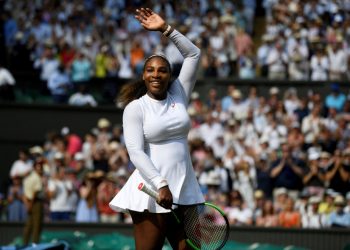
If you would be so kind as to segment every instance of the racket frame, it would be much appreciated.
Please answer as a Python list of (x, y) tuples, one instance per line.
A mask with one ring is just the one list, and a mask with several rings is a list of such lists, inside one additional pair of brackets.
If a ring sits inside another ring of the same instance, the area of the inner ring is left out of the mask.
[[(152, 197), (157, 201), (158, 201), (159, 197), (158, 193), (154, 190), (148, 187), (143, 183), (140, 183), (138, 187), (139, 190), (142, 191)], [(198, 205), (203, 204), (207, 206), (211, 207), (217, 210), (223, 217), (225, 219), (226, 225), (229, 225), (228, 220), (223, 210), (217, 206), (213, 204), (208, 202), (203, 202), (205, 203), (196, 204), (194, 205)], [(218, 250), (222, 248), (225, 244), (228, 239), (229, 234), (229, 230), (227, 230), (226, 233), (225, 237), (222, 244), (215, 250)], [(187, 238), (186, 241), (194, 250), (200, 250), (191, 240)], [(170, 209), (176, 220), (180, 225), (181, 221), (173, 210), (174, 209)], [(180, 205), (182, 204), (173, 203), (173, 205)]]

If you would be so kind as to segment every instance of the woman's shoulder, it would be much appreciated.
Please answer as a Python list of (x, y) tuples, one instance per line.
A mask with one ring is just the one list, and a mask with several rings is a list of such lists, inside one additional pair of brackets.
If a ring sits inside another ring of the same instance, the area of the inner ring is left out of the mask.
[(142, 101), (142, 97), (139, 98), (134, 100), (127, 104), (124, 109), (124, 114), (128, 113), (129, 114), (136, 114), (140, 112), (142, 112), (142, 107), (141, 103)]

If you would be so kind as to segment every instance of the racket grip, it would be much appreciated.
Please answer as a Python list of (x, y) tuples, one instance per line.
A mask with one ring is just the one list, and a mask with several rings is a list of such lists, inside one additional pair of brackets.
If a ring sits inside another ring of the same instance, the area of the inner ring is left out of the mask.
[(148, 188), (144, 183), (140, 183), (138, 187), (138, 189), (144, 192), (152, 197), (157, 200), (158, 200), (158, 193), (152, 189)]

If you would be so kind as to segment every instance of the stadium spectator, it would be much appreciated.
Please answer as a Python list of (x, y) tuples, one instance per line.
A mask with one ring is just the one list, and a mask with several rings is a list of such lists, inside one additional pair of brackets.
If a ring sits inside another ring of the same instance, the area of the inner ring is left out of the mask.
[(268, 199), (272, 199), (273, 185), (272, 180), (270, 176), (270, 172), (268, 155), (265, 153), (259, 156), (256, 162), (256, 177), (257, 187), (256, 185), (257, 190), (261, 190), (264, 194), (264, 196)]
[(266, 62), (268, 66), (268, 79), (273, 80), (281, 80), (286, 79), (287, 68), (286, 67), (288, 60), (287, 54), (283, 51), (283, 46), (280, 41), (276, 41), (273, 48), (270, 51), (270, 52), (267, 57)]
[(223, 111), (226, 112), (227, 112), (229, 108), (233, 103), (233, 101), (232, 94), (235, 89), (235, 86), (233, 84), (229, 84), (226, 88), (226, 93), (221, 99), (221, 106)]
[[(67, 178), (66, 171), (67, 166), (65, 165), (63, 161), (58, 161), (62, 164), (56, 166), (56, 173), (51, 176), (48, 181), (48, 186), (47, 195), (50, 201), (50, 207), (49, 205), (50, 215), (50, 221), (69, 221), (71, 218), (71, 210), (69, 202), (68, 203), (69, 198), (73, 191), (73, 183)], [(57, 152), (56, 154), (62, 154)]]
[(37, 58), (34, 62), (34, 68), (40, 71), (41, 88), (45, 90), (47, 89), (48, 81), (51, 75), (55, 73), (58, 69), (60, 64), (59, 60), (56, 57), (56, 52), (54, 46), (52, 42), (48, 42), (45, 46), (43, 50), (43, 52), (40, 58)]
[(227, 215), (230, 225), (252, 225), (253, 223), (253, 214), (251, 209), (247, 207), (246, 206), (242, 197), (239, 191), (235, 190), (233, 190), (230, 195), (230, 206)]
[(90, 172), (85, 175), (83, 182), (79, 189), (79, 199), (77, 208), (76, 213), (76, 222), (99, 222), (99, 217), (97, 205), (97, 190), (98, 186), (101, 182), (104, 175), (103, 171), (96, 171), (94, 172)]
[(283, 210), (279, 213), (278, 218), (278, 222), (279, 226), (287, 228), (297, 228), (301, 227), (301, 216), (299, 212), (294, 209), (294, 204), (295, 204), (294, 200), (290, 197), (288, 197), (284, 206)]
[(75, 133), (73, 133), (69, 127), (66, 126), (61, 129), (61, 134), (64, 140), (65, 146), (66, 144), (66, 149), (67, 157), (69, 157), (70, 158), (66, 160), (69, 162), (71, 161), (76, 153), (81, 151), (82, 147), (82, 141), (80, 137), (80, 136)]
[(328, 156), (331, 157), (331, 163), (326, 170), (326, 179), (329, 184), (328, 187), (341, 194), (345, 196), (345, 195), (350, 189), (349, 185), (350, 171), (349, 166), (344, 164), (344, 157), (341, 152), (337, 150), (334, 154), (332, 158), (328, 152)]
[(329, 60), (326, 54), (322, 45), (319, 45), (316, 49), (315, 53), (311, 57), (310, 65), (311, 75), (311, 80), (316, 81), (323, 81), (328, 80), (329, 76), (328, 74), (330, 65)]
[(349, 228), (350, 226), (350, 214), (345, 212), (344, 211), (345, 204), (345, 200), (343, 196), (339, 195), (337, 195), (334, 200), (335, 210), (334, 212), (331, 212), (328, 218), (327, 224), (331, 227), (344, 228)]
[(321, 199), (319, 196), (311, 196), (308, 201), (308, 204), (307, 209), (303, 215), (302, 213), (302, 220), (301, 218), (303, 228), (321, 228), (326, 227), (326, 216), (318, 213), (318, 210)]
[(43, 164), (40, 162), (35, 162), (32, 170), (29, 175), (25, 177), (23, 181), (24, 199), (24, 203), (26, 206), (28, 216), (24, 227), (23, 240), (23, 244), (27, 246), (30, 240), (34, 243), (39, 243), (41, 234), (44, 217), (44, 210), (45, 188), (45, 184), (43, 180)]
[(57, 69), (58, 70), (54, 72), (48, 77), (47, 86), (51, 94), (54, 103), (59, 104), (66, 104), (68, 100), (69, 95), (72, 88), (71, 82), (69, 76), (64, 67), (61, 63)]
[(97, 139), (97, 144), (98, 144), (103, 148), (107, 149), (108, 147), (109, 142), (112, 136), (111, 129), (111, 123), (107, 118), (103, 118), (103, 117), (98, 120), (97, 125), (96, 135)]
[(26, 149), (20, 149), (18, 152), (18, 159), (14, 161), (14, 162), (11, 167), (10, 172), (10, 177), (18, 176), (22, 177), (22, 178), (26, 176), (30, 173), (32, 169), (33, 163), (29, 156), (29, 151)]
[(68, 100), (68, 104), (74, 106), (79, 106), (96, 107), (98, 104), (93, 95), (92, 95), (88, 92), (88, 88), (86, 85), (80, 84), (81, 85), (77, 86), (77, 91), (70, 96)]
[(0, 62), (0, 101), (13, 101), (15, 100), (14, 87), (16, 83), (15, 79), (9, 70), (4, 67), (3, 67)]
[(329, 61), (330, 66), (329, 67), (329, 80), (334, 81), (340, 81), (345, 79), (348, 66), (348, 57), (346, 53), (347, 53), (343, 47), (343, 43), (342, 38), (338, 36), (335, 41), (331, 43), (327, 50)]
[(70, 69), (70, 72), (71, 80), (75, 89), (77, 89), (79, 84), (84, 84), (88, 85), (90, 82), (91, 78), (93, 74), (92, 72), (93, 66), (92, 64), (84, 52), (78, 50), (75, 57), (72, 62)]
[(279, 224), (278, 217), (276, 213), (274, 211), (273, 201), (271, 200), (266, 200), (263, 206), (261, 215), (257, 216), (255, 223), (256, 226), (265, 227), (277, 227)]
[(276, 161), (272, 163), (271, 168), (271, 173), (270, 175), (273, 180), (274, 188), (278, 188), (283, 187), (289, 190), (289, 193), (293, 192), (295, 197), (302, 187), (302, 181), (301, 179), (303, 175), (303, 168), (301, 164), (301, 161), (293, 157), (290, 147), (287, 144), (283, 144), (281, 148), (281, 156)]
[(338, 84), (335, 83), (331, 84), (331, 92), (325, 96), (325, 107), (328, 108), (334, 108), (337, 110), (335, 111), (341, 112), (343, 109), (346, 101), (346, 97), (344, 93), (341, 90)]
[(239, 78), (244, 79), (254, 79), (256, 76), (256, 61), (255, 56), (253, 52), (253, 50), (248, 50), (245, 54), (240, 56), (238, 59), (238, 74)]
[(8, 186), (7, 203), (7, 221), (14, 222), (23, 222), (25, 221), (27, 217), (27, 213), (26, 208), (23, 201), (23, 197), (24, 193), (22, 180), (24, 179), (20, 176), (15, 176), (11, 178), (11, 183), (9, 187)]
[(307, 166), (304, 170), (305, 172), (303, 176), (303, 183), (304, 189), (308, 191), (311, 195), (316, 195), (321, 196), (323, 193), (326, 185), (326, 174), (325, 169), (320, 168), (319, 163), (320, 153), (316, 152), (311, 152), (308, 157)]
[(120, 222), (122, 218), (121, 217), (120, 213), (117, 212), (113, 210), (109, 207), (109, 203), (118, 191), (119, 191), (117, 185), (116, 186), (117, 181), (116, 176), (110, 173), (108, 173), (103, 179), (97, 188), (97, 205), (101, 222), (106, 223), (113, 223)]
[(221, 135), (223, 135), (223, 128), (222, 124), (218, 122), (217, 115), (212, 113), (209, 113), (205, 115), (205, 122), (199, 126), (199, 133), (200, 137), (205, 143), (208, 146), (212, 145), (215, 140)]

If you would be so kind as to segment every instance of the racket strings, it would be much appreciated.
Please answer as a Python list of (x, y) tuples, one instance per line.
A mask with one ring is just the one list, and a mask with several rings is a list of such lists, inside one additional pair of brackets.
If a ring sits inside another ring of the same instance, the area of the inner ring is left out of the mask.
[(228, 225), (225, 219), (221, 213), (215, 209), (211, 207), (204, 205), (199, 205), (201, 206), (192, 207), (187, 210), (184, 216), (184, 224), (186, 235), (198, 248), (203, 249), (219, 249), (223, 246), (226, 241), (228, 232)]

